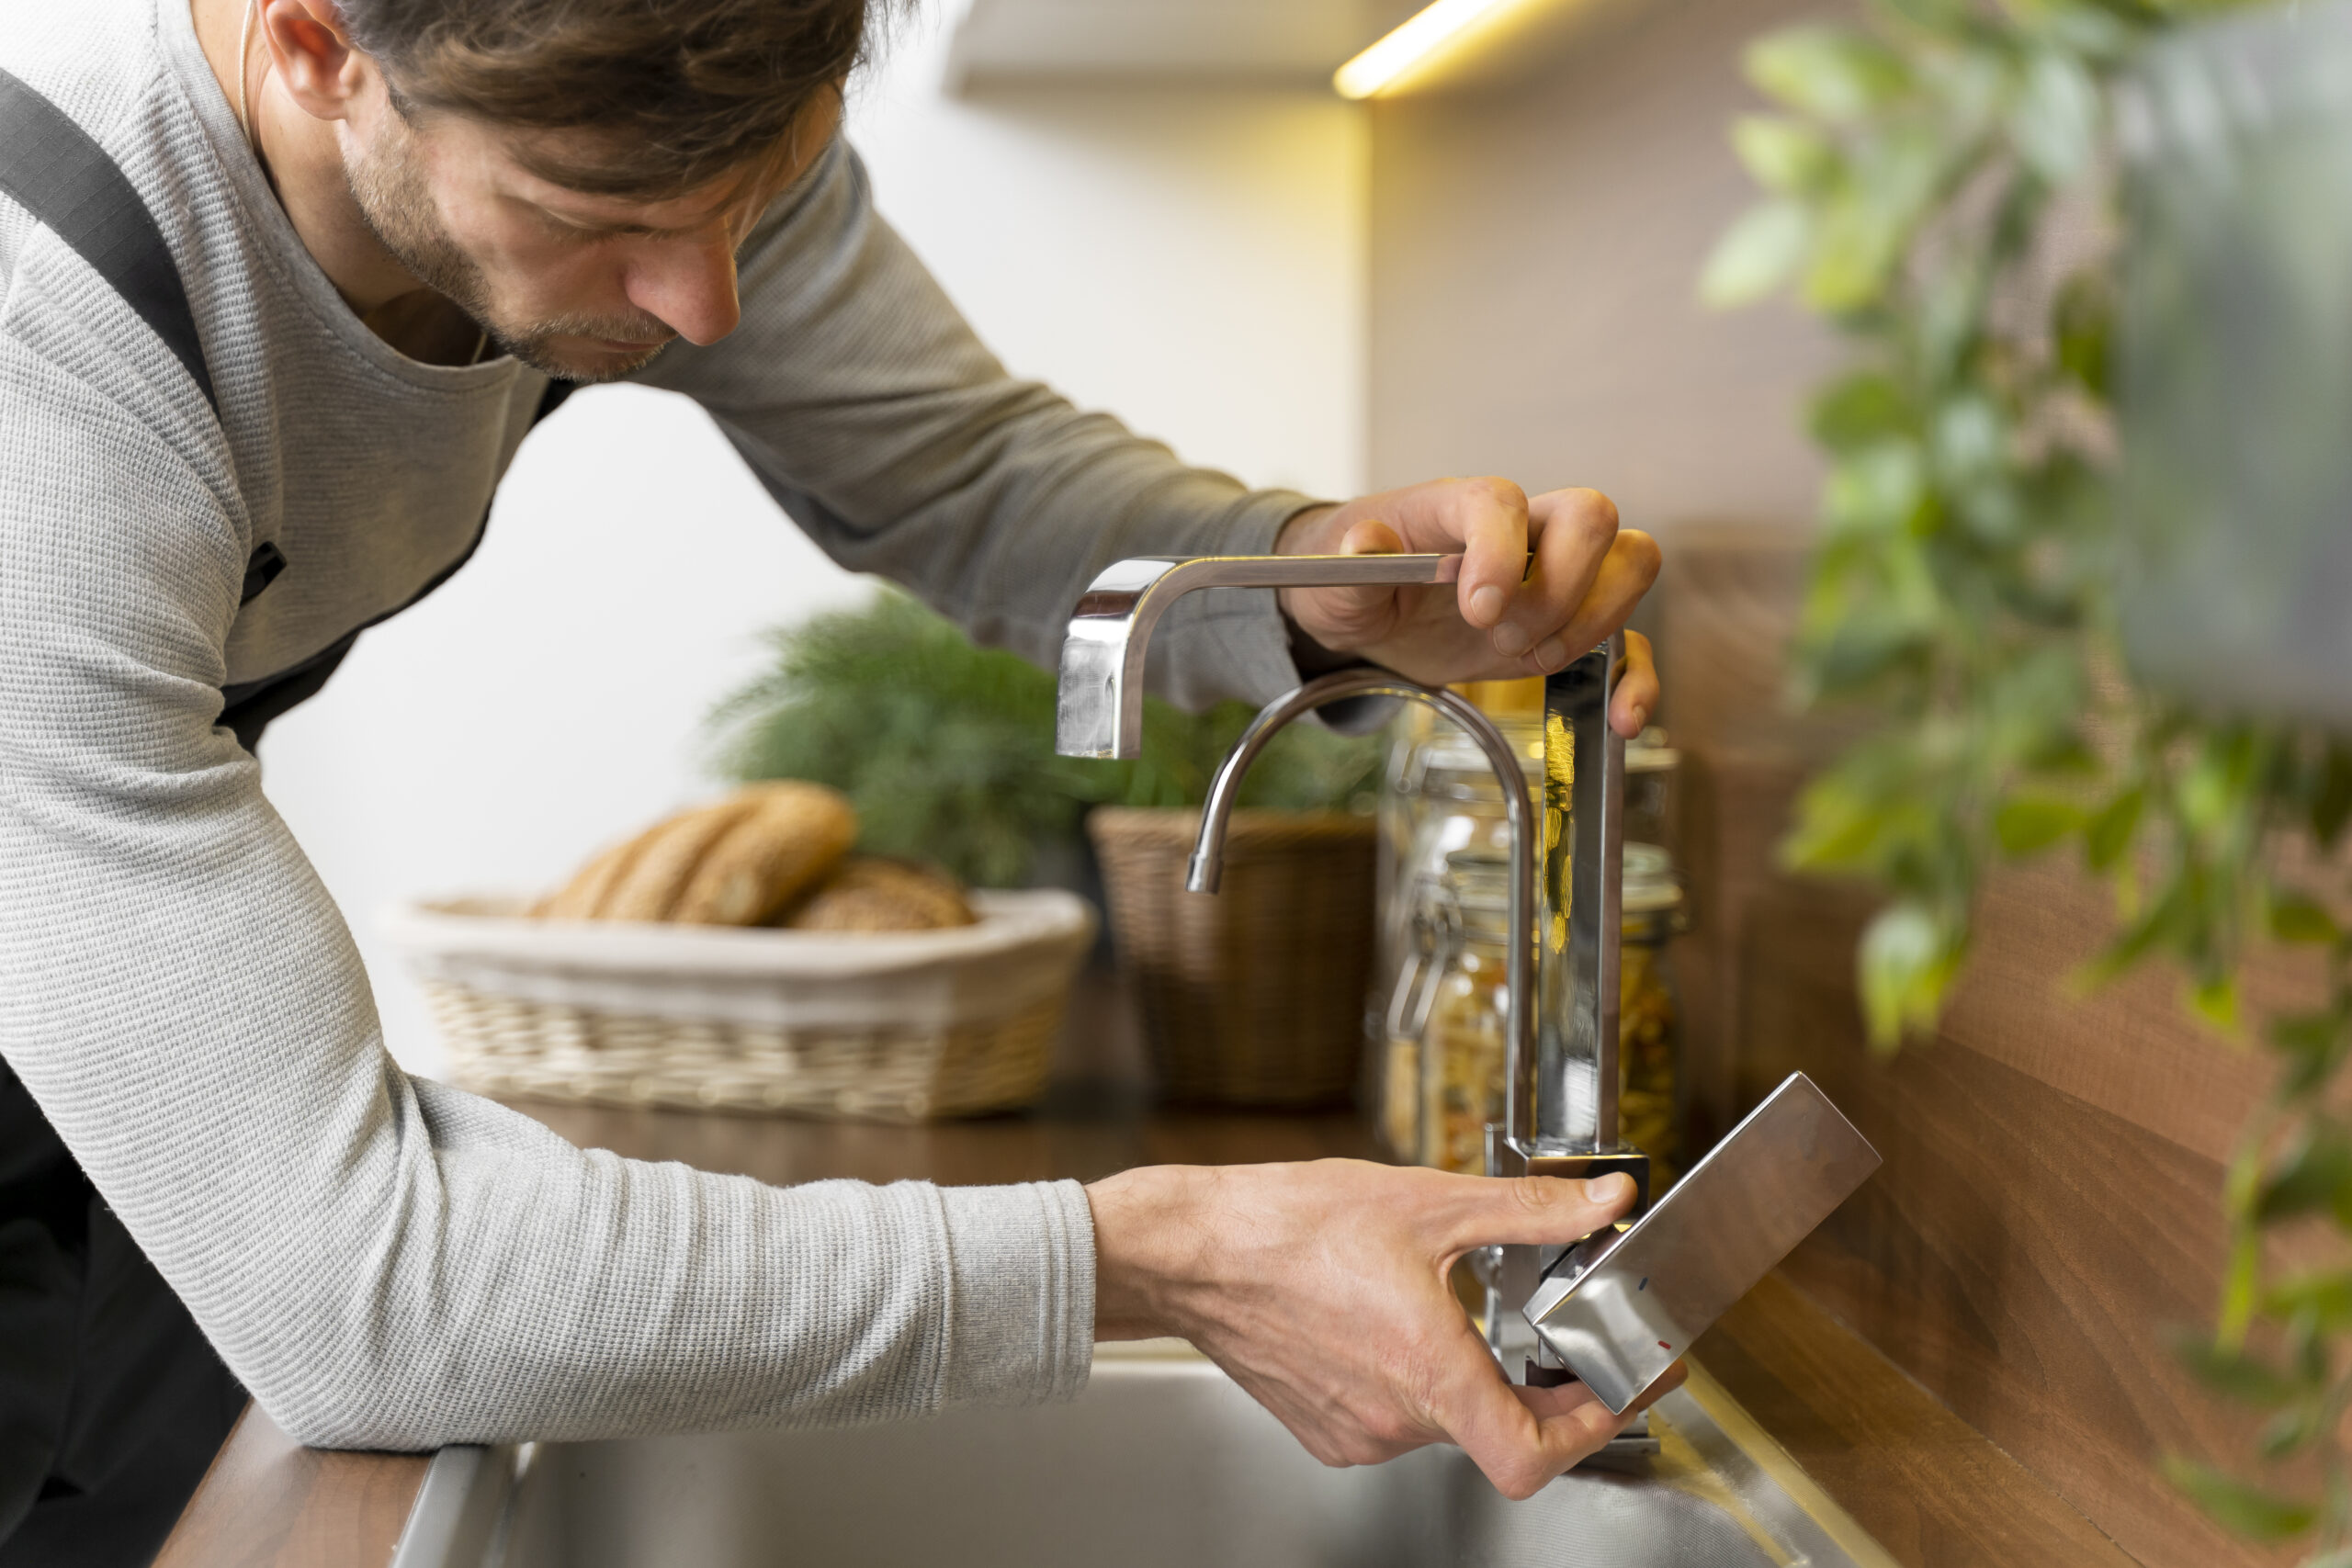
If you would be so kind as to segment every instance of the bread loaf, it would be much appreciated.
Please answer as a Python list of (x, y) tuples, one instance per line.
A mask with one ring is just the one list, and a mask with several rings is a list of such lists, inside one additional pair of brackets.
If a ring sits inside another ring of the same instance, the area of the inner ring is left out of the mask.
[(858, 824), (853, 809), (838, 793), (815, 784), (789, 781), (753, 786), (742, 793), (755, 797), (752, 809), (719, 836), (700, 860), (666, 917), (680, 923), (752, 925), (763, 922), (814, 886), (841, 862), (857, 837)]
[(796, 780), (751, 785), (719, 801), (678, 814), (594, 858), (567, 886), (542, 902), (534, 913), (557, 918), (743, 925), (762, 923), (809, 889), (840, 863), (857, 836), (856, 814), (842, 795), (826, 787)]
[(880, 857), (853, 856), (786, 918), (783, 923), (795, 930), (872, 932), (938, 929), (976, 923), (976, 917), (957, 885), (943, 874), (906, 862)]

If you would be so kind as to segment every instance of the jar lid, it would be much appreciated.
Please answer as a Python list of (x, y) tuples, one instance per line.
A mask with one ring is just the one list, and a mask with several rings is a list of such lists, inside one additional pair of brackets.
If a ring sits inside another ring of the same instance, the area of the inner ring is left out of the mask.
[[(1675, 910), (1682, 905), (1686, 895), (1676, 875), (1670, 852), (1661, 846), (1629, 840), (1623, 846), (1620, 909), (1625, 914), (1653, 914)], [(1485, 846), (1453, 851), (1445, 859), (1458, 897), (1467, 908), (1499, 908), (1508, 898), (1509, 857)]]
[(1626, 744), (1625, 763), (1628, 773), (1643, 773), (1670, 772), (1679, 767), (1679, 754), (1669, 743), (1668, 733), (1659, 727), (1652, 726), (1644, 729), (1638, 737)]
[(1657, 913), (1679, 908), (1684, 900), (1684, 890), (1677, 880), (1670, 852), (1661, 846), (1629, 840), (1623, 846), (1621, 910), (1625, 913)]

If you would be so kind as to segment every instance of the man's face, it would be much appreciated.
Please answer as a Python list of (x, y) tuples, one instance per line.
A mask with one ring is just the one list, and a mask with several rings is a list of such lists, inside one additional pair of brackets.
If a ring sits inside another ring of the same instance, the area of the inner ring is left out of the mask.
[[(385, 103), (361, 124), (346, 123), (342, 138), (345, 175), (367, 226), (412, 276), (466, 311), (502, 350), (549, 376), (585, 383), (616, 379), (646, 364), (674, 336), (707, 344), (731, 332), (739, 318), (734, 255), (762, 212), (810, 167), (838, 130), (839, 94), (827, 93), (811, 105), (779, 158), (695, 190), (656, 200), (585, 194), (534, 175), (514, 155), (514, 137), (525, 134), (446, 113), (406, 118)], [(594, 154), (593, 141), (565, 151)]]

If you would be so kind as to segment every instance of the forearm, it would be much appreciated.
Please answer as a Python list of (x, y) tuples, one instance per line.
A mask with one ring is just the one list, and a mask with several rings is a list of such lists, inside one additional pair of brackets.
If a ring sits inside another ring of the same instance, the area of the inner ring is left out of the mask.
[[(358, 967), (315, 889), (290, 879), (266, 891), (235, 874), (197, 897), (115, 867), (101, 874), (0, 831), (9, 891), (0, 928), (0, 1045), (115, 1210), (239, 1375), (288, 1429), (314, 1443), (392, 1448), (775, 1423), (830, 1423), (918, 1414), (955, 1404), (1064, 1397), (1082, 1384), (1091, 1348), (1092, 1237), (1083, 1199), (1074, 1187), (950, 1190), (833, 1182), (790, 1190), (581, 1151), (505, 1109), (397, 1072), (380, 1052)], [(265, 921), (217, 918), (237, 905), (272, 911)]]
[[(772, 216), (742, 261), (743, 324), (729, 337), (704, 350), (673, 344), (642, 378), (689, 394), (709, 411), (766, 486), (806, 531), (843, 565), (895, 578), (985, 641), (1052, 667), (1075, 602), (1100, 569), (1126, 555), (1268, 554), (1285, 523), (1315, 501), (1292, 492), (1251, 491), (1226, 475), (1188, 466), (1107, 415), (1080, 411), (1044, 386), (1009, 377), (900, 239), (874, 213), (862, 170), (842, 148), (798, 203)], [(1156, 633), (1148, 674), (1156, 688), (1194, 707), (1227, 696), (1263, 702), (1295, 682), (1285, 626), (1269, 592), (1189, 595)]]

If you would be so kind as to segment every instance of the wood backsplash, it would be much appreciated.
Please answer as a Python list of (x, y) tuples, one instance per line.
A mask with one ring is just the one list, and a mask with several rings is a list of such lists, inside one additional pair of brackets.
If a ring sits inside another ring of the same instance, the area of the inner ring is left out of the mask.
[[(1939, 1037), (1887, 1061), (1867, 1050), (1853, 990), (1854, 945), (1871, 905), (1853, 890), (1784, 876), (1771, 859), (1797, 785), (1836, 731), (1786, 716), (1780, 673), (1802, 581), (1802, 543), (1753, 529), (1679, 533), (1668, 550), (1661, 640), (1668, 722), (1685, 758), (1678, 826), (1698, 925), (1676, 954), (1688, 1012), (1691, 1132), (1705, 1142), (1793, 1069), (1810, 1073), (1885, 1155), (1882, 1172), (1790, 1261), (1790, 1276), (2150, 1568), (2272, 1561), (2220, 1531), (2167, 1487), (2154, 1467), (2163, 1450), (2224, 1459), (2247, 1452), (2245, 1419), (2211, 1401), (2177, 1369), (2164, 1346), (2170, 1328), (2209, 1320), (2224, 1249), (2217, 1200), (2223, 1160), (2263, 1082), (2261, 1055), (2237, 1052), (2185, 1021), (2172, 977), (2151, 974), (2086, 1000), (2067, 990), (2068, 977), (2110, 927), (2106, 892), (2064, 866), (2001, 875), (1988, 892), (1970, 976)], [(2296, 986), (2286, 972), (2261, 976), (2257, 990), (2275, 996)]]

